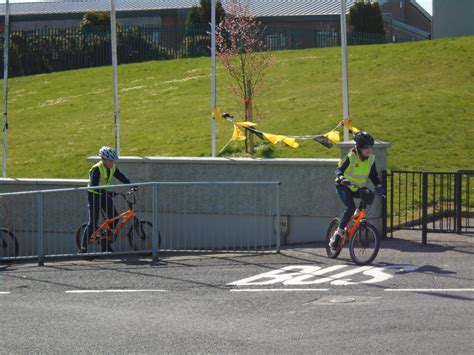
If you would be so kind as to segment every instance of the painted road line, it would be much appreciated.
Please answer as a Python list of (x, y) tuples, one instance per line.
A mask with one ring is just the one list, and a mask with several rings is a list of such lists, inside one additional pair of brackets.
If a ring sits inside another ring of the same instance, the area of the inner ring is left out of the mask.
[(463, 288), (465, 289), (460, 288), (454, 289), (456, 288), (446, 289), (427, 289), (429, 288), (424, 289), (418, 288), (419, 289), (414, 288), (412, 289), (386, 289), (383, 291), (392, 292), (474, 292), (474, 288)]
[(10, 294), (10, 292), (0, 292), (0, 296), (2, 294)]
[(110, 290), (73, 290), (65, 291), (65, 293), (77, 294), (96, 293), (130, 293), (149, 292), (166, 292), (166, 290), (157, 289), (141, 290), (120, 289), (112, 290), (114, 289)]
[(324, 289), (304, 288), (287, 288), (283, 289), (231, 289), (230, 292), (297, 292), (301, 291), (304, 292), (319, 291), (323, 292), (331, 290), (329, 289)]

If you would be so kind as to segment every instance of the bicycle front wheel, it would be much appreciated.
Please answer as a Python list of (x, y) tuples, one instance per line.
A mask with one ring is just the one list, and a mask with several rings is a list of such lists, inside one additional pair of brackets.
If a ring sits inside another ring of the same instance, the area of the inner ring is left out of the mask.
[[(153, 227), (151, 222), (144, 220), (140, 220), (136, 219), (128, 231), (128, 237), (131, 248), (135, 251), (151, 251), (152, 247)], [(161, 243), (161, 237), (158, 231), (158, 248)]]
[(80, 249), (82, 246), (82, 240), (84, 236), (83, 236), (86, 231), (88, 223), (83, 223), (79, 228), (76, 233), (76, 244), (78, 249)]
[(368, 265), (374, 260), (378, 253), (380, 246), (380, 239), (377, 231), (375, 227), (368, 223), (364, 223), (366, 224), (361, 224), (352, 237), (350, 241), (349, 248), (351, 258), (355, 264), (360, 265)]
[(333, 236), (339, 225), (339, 218), (334, 218), (330, 223), (327, 230), (326, 234), (325, 245), (327, 254), (329, 258), (337, 258), (339, 255), (342, 249), (342, 241), (336, 250), (333, 250), (329, 245), (331, 237)]
[(18, 255), (18, 243), (16, 238), (13, 234), (13, 233), (6, 229), (1, 228), (3, 229), (0, 229), (0, 259), (3, 258), (10, 258), (17, 257)]

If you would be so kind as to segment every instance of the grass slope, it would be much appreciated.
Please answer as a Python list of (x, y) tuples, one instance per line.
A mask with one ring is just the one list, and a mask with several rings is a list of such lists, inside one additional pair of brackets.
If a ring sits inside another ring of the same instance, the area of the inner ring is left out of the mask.
[[(412, 43), (349, 47), (349, 75), (350, 113), (354, 126), (372, 133), (377, 139), (392, 143), (388, 163), (389, 169), (450, 170), (473, 168), (474, 132), (474, 36)], [(101, 145), (114, 145), (114, 128), (111, 67), (103, 67), (10, 79), (9, 100), (8, 177), (43, 177), (86, 178), (89, 167), (85, 157), (95, 154)], [(144, 156), (211, 156), (211, 105), (210, 58), (197, 58), (119, 66), (121, 154)], [(334, 127), (342, 117), (340, 48), (275, 52), (275, 65), (269, 70), (264, 87), (255, 99), (259, 128), (265, 132), (290, 135), (305, 135), (325, 133)], [(299, 149), (266, 144), (259, 147), (256, 156), (281, 157), (339, 157), (338, 148), (328, 149), (312, 141), (303, 141)], [(228, 76), (222, 66), (218, 66), (218, 107), (239, 117), (242, 113), (242, 103), (227, 92)], [(232, 126), (225, 122), (217, 122), (217, 148), (222, 148), (232, 135)], [(244, 146), (242, 142), (231, 144), (227, 151), (230, 155)]]

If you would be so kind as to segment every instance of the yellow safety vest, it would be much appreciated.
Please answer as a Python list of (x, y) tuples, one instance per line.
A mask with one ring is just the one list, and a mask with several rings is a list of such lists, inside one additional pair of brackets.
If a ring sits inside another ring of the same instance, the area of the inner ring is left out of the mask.
[[(365, 160), (361, 160), (354, 152), (350, 152), (347, 157), (348, 157), (350, 163), (344, 173), (344, 177), (351, 182), (349, 189), (354, 192), (358, 190), (361, 187), (365, 187), (367, 183), (368, 177), (370, 173), (371, 168), (375, 160), (375, 156), (371, 155)], [(339, 163), (339, 167), (343, 162), (342, 160)]]
[[(104, 165), (102, 160), (101, 160), (90, 169), (89, 174), (96, 167), (100, 168), (99, 169), (100, 174), (99, 185), (97, 186), (106, 186), (110, 185), (110, 181), (111, 181), (116, 170), (116, 168), (115, 163), (112, 167), (109, 174), (107, 174), (107, 169)], [(100, 195), (101, 193), (96, 190), (91, 189), (87, 191), (91, 192)], [(90, 187), (90, 183), (89, 181), (88, 187)]]

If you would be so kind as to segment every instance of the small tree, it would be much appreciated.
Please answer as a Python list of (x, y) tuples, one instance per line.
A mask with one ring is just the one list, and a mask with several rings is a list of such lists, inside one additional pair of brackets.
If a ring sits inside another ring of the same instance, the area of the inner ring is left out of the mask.
[[(253, 121), (253, 99), (260, 88), (266, 73), (266, 69), (271, 65), (273, 59), (269, 52), (265, 52), (265, 48), (263, 30), (259, 21), (249, 12), (249, 3), (238, 0), (228, 0), (228, 11), (225, 17), (219, 24), (216, 30), (216, 44), (218, 57), (230, 75), (234, 80), (230, 85), (230, 89), (244, 104), (244, 112), (246, 121)], [(254, 153), (253, 136), (251, 133), (247, 132), (246, 147), (246, 153)]]
[(371, 3), (370, 1), (366, 2), (363, 0), (358, 0), (350, 10), (349, 13), (349, 21), (352, 28), (354, 32), (365, 33), (373, 33), (380, 34), (384, 35), (385, 33), (382, 14), (378, 2)]
[(95, 27), (103, 27), (110, 26), (110, 13), (108, 12), (89, 12), (85, 13), (80, 23), (80, 29), (83, 30), (90, 30), (94, 28)]
[[(200, 5), (192, 7), (190, 12), (188, 15), (186, 23), (187, 27), (192, 27), (202, 25), (208, 25), (211, 21), (211, 0), (200, 0)], [(220, 23), (225, 16), (225, 12), (220, 1), (216, 1), (216, 23)]]

